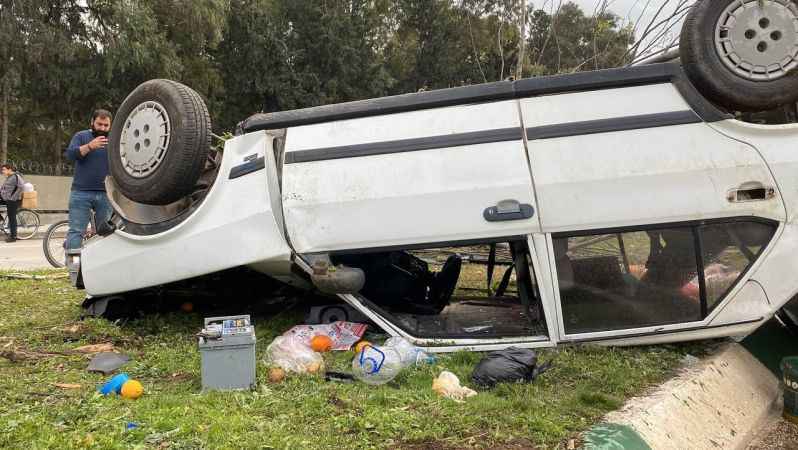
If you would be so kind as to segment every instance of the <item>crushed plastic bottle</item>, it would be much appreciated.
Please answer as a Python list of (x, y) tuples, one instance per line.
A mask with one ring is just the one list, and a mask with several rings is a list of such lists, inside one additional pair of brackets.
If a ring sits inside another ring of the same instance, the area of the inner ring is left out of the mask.
[(371, 385), (379, 385), (387, 383), (395, 378), (403, 368), (400, 354), (396, 349), (389, 347), (379, 347), (367, 345), (354, 357), (352, 364), (353, 374), (360, 380)]
[(400, 355), (402, 363), (402, 367), (418, 366), (428, 364), (434, 364), (436, 360), (435, 356), (427, 353), (420, 348), (413, 345), (403, 337), (390, 337), (385, 343), (383, 347), (395, 349)]

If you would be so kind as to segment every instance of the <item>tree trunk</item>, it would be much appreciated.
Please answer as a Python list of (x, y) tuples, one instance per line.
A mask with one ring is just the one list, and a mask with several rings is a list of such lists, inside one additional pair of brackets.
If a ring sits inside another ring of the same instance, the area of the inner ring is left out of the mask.
[(523, 70), (525, 55), (526, 31), (526, 0), (519, 0), (520, 5), (520, 9), (519, 13), (520, 23), (519, 53), (518, 62), (515, 79), (521, 79), (523, 76)]
[(60, 121), (54, 126), (54, 131), (53, 150), (55, 154), (55, 158), (56, 164), (54, 171), (54, 175), (59, 176), (61, 175), (62, 155), (62, 151), (60, 143), (61, 141), (62, 129)]
[(8, 150), (7, 146), (8, 142), (8, 101), (10, 86), (7, 76), (2, 80), (2, 101), (0, 113), (0, 162), (6, 162), (8, 157)]

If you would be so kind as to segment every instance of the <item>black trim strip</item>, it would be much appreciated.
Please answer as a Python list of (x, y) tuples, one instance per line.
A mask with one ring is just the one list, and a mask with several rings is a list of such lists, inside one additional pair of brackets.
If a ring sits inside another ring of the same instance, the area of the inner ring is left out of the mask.
[[(298, 163), (399, 153), (491, 143), (522, 140), (520, 128), (505, 128), (490, 130), (373, 143), (310, 149), (285, 153), (285, 164)], [(527, 128), (526, 132), (529, 140), (535, 140), (611, 132), (697, 123), (701, 123), (701, 119), (691, 110), (679, 111), (566, 123)]]
[(725, 223), (751, 222), (762, 223), (777, 227), (780, 222), (756, 216), (737, 216), (735, 217), (719, 218), (687, 221), (669, 222), (653, 224), (649, 223), (618, 227), (602, 228), (574, 231), (565, 231), (552, 233), (552, 239), (561, 238), (613, 234), (629, 232), (675, 228), (682, 228)]
[(478, 238), (473, 239), (450, 241), (440, 241), (436, 242), (398, 245), (367, 248), (362, 248), (300, 254), (303, 259), (308, 260), (303, 255), (326, 254), (333, 255), (375, 253), (402, 250), (408, 250), (429, 249), (451, 247), (466, 246), (480, 244), (486, 244), (502, 242), (524, 241), (528, 238), (524, 235), (512, 235), (510, 236)]
[(567, 123), (527, 128), (527, 140), (534, 140), (612, 132), (698, 123), (703, 122), (692, 110), (670, 112), (641, 115)]
[(393, 96), (280, 112), (254, 114), (237, 125), (236, 135), (261, 130), (268, 130), (340, 120), (459, 105), (560, 93), (586, 91), (672, 82), (690, 106), (703, 121), (714, 122), (734, 117), (721, 110), (702, 96), (689, 80), (678, 63), (661, 63), (646, 65), (602, 70), (563, 75), (546, 76), (519, 80), (512, 82), (498, 82)]
[(565, 339), (559, 340), (558, 343), (570, 343), (589, 342), (627, 339), (631, 338), (672, 334), (710, 329), (737, 326), (764, 321), (764, 317), (760, 317), (760, 318), (726, 324), (699, 326), (674, 330), (665, 330), (641, 333), (630, 334), (626, 335), (610, 336), (599, 338)]
[(285, 153), (285, 164), (378, 155), (418, 151), (424, 150), (518, 140), (522, 139), (521, 128), (506, 128), (474, 132), (390, 141), (344, 146), (311, 149)]
[[(699, 226), (693, 226), (692, 230), (694, 241), (694, 249), (697, 268), (697, 278), (699, 286), (700, 308), (702, 319), (706, 319), (708, 315), (707, 296), (707, 290), (705, 276), (704, 251), (703, 239), (702, 238)], [(750, 261), (744, 272), (754, 263)], [(732, 286), (735, 286), (739, 280), (739, 276), (738, 278)]]
[(229, 179), (234, 179), (259, 170), (265, 169), (265, 158), (266, 157), (262, 156), (256, 159), (251, 160), (237, 166), (233, 167), (230, 171), (229, 175)]

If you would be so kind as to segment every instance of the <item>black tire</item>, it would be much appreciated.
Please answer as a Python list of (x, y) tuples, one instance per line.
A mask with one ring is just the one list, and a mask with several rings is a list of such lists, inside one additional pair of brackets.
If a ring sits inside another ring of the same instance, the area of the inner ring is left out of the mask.
[(35, 212), (28, 209), (20, 209), (17, 213), (17, 239), (22, 240), (27, 240), (32, 238), (38, 230), (40, 225), (40, 216)]
[[(689, 78), (702, 94), (710, 100), (731, 110), (744, 111), (763, 111), (794, 102), (798, 99), (798, 70), (791, 70), (784, 76), (771, 80), (756, 80), (745, 78), (724, 64), (722, 57), (716, 47), (716, 28), (723, 15), (724, 10), (732, 3), (740, 3), (740, 0), (698, 0), (689, 13), (682, 28), (680, 42), (680, 54), (683, 67)], [(761, 36), (768, 36), (765, 31)], [(768, 3), (774, 0), (763, 0)], [(752, 42), (759, 40), (757, 36)]]
[[(145, 82), (139, 86), (127, 97), (118, 111), (110, 133), (108, 150), (109, 170), (122, 194), (134, 201), (146, 204), (157, 205), (169, 204), (186, 196), (192, 192), (205, 164), (211, 145), (211, 123), (207, 108), (200, 95), (185, 85), (169, 80), (157, 79)], [(123, 152), (134, 151), (132, 144), (125, 143), (124, 149), (119, 146), (124, 131), (134, 132), (129, 126), (131, 116), (139, 107), (148, 102), (156, 102), (165, 109), (170, 125), (168, 144), (160, 162), (150, 171), (134, 176), (126, 170), (123, 160)]]
[(66, 234), (70, 225), (68, 220), (62, 220), (51, 225), (46, 232), (43, 241), (43, 252), (46, 258), (51, 265), (57, 268), (65, 267), (65, 252)]

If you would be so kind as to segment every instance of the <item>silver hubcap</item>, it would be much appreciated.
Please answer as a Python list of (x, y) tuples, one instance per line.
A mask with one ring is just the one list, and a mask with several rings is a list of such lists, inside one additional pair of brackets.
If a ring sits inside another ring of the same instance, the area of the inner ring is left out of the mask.
[(167, 110), (160, 104), (153, 101), (148, 101), (137, 106), (127, 117), (120, 140), (120, 157), (125, 171), (130, 175), (137, 178), (142, 178), (151, 174), (162, 162), (166, 154), (170, 138), (171, 125)]
[(717, 50), (724, 64), (737, 75), (749, 80), (774, 80), (782, 77), (798, 65), (798, 6), (791, 0), (738, 0), (727, 7), (722, 14), (715, 30), (715, 42)]

